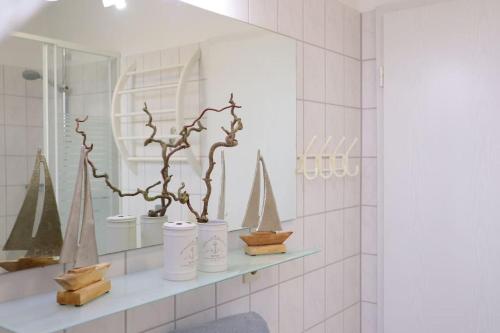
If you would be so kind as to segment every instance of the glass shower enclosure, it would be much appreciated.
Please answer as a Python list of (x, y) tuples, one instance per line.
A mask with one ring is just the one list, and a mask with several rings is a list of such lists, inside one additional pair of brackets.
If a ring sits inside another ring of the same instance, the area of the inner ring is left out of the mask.
[[(75, 132), (75, 118), (83, 118), (88, 116), (88, 120), (82, 125), (94, 147), (91, 157), (97, 167), (109, 174), (113, 182), (118, 180), (118, 156), (111, 133), (110, 116), (111, 98), (117, 75), (119, 54), (93, 50), (66, 42), (23, 33), (16, 33), (0, 44), (0, 68), (10, 73), (18, 73), (19, 78), (13, 76), (19, 86), (24, 86), (24, 96), (19, 96), (19, 92), (0, 91), (11, 101), (10, 93), (17, 98), (26, 98), (24, 105), (32, 104), (33, 97), (27, 95), (27, 87), (38, 87), (37, 106), (28, 112), (27, 106), (23, 124), (4, 123), (2, 130), (7, 134), (10, 128), (25, 126), (25, 138), (26, 146), (30, 145), (24, 152), (27, 174), (24, 184), (15, 184), (25, 188), (31, 175), (33, 156), (39, 148), (47, 158), (58, 204), (63, 234), (71, 203), (79, 159), (82, 137)], [(91, 178), (92, 193), (98, 246), (106, 244), (98, 238), (103, 237), (106, 218), (115, 214), (118, 210), (118, 200), (104, 184), (101, 180)], [(3, 235), (8, 235), (11, 226), (5, 221), (0, 227), (0, 243)], [(8, 215), (17, 215), (15, 208), (4, 212), (0, 211), (0, 223), (4, 213), (6, 221), (14, 220)], [(0, 149), (6, 160), (19, 157), (17, 152)], [(34, 117), (40, 117), (38, 129), (30, 127)], [(19, 189), (15, 202), (22, 202), (25, 194)], [(8, 185), (0, 184), (0, 192), (9, 193)], [(99, 253), (107, 252), (107, 249), (99, 248)], [(11, 79), (3, 74), (3, 81)]]

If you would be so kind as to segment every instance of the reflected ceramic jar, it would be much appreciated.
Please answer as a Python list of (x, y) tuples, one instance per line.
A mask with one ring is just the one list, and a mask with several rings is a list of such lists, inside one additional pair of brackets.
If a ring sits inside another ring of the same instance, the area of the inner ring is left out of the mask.
[(143, 215), (140, 218), (140, 238), (141, 242), (140, 246), (143, 247), (161, 244), (162, 240), (162, 227), (164, 223), (168, 221), (167, 216), (149, 217), (151, 216)]
[(228, 225), (226, 221), (218, 220), (212, 220), (206, 223), (198, 223), (198, 228), (199, 232), (198, 237), (198, 249), (199, 257), (198, 270), (205, 272), (219, 272), (227, 270), (228, 240)]
[(197, 234), (198, 232), (196, 223), (180, 221), (175, 222), (167, 222), (163, 224), (164, 261), (163, 274), (164, 279), (175, 281), (190, 280), (195, 278), (197, 273), (197, 261), (198, 257), (197, 242)]
[(115, 216), (111, 216), (106, 219), (106, 246), (108, 252), (114, 252), (132, 249), (137, 247), (136, 235), (136, 222), (137, 218), (135, 216), (125, 215), (117, 215)]

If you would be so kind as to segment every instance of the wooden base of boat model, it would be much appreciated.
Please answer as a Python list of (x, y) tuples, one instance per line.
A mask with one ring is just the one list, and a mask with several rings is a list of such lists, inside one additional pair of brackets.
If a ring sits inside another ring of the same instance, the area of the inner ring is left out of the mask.
[(245, 253), (251, 256), (268, 254), (285, 253), (287, 252), (286, 246), (283, 244), (290, 236), (294, 232), (253, 232), (249, 235), (241, 235), (240, 237), (247, 245), (245, 248)]
[(57, 302), (62, 305), (70, 305), (81, 306), (103, 295), (111, 290), (111, 282), (108, 280), (100, 280), (78, 290), (72, 291), (57, 291)]
[(65, 273), (53, 279), (66, 290), (57, 292), (57, 302), (62, 305), (70, 305), (81, 306), (102, 295), (112, 290), (110, 281), (105, 279), (105, 274), (111, 265), (110, 263), (103, 263), (89, 266), (70, 269)]
[(286, 253), (287, 249), (285, 245), (283, 244), (276, 244), (274, 245), (250, 246), (246, 246), (245, 248), (245, 252), (247, 255), (254, 256), (258, 255), (277, 254)]
[(9, 272), (13, 272), (32, 268), (48, 266), (49, 265), (57, 264), (59, 261), (58, 257), (26, 257), (16, 260), (4, 261), (0, 262), (0, 267)]
[(289, 237), (293, 232), (262, 232), (256, 231), (258, 232), (253, 232), (249, 235), (243, 235), (239, 237), (249, 246), (275, 245), (279, 244), (283, 244)]

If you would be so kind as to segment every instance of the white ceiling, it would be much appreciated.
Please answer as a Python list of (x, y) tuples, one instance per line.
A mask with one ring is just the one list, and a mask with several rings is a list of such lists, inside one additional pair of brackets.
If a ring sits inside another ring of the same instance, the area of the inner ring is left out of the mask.
[(253, 26), (188, 5), (174, 1), (156, 0), (127, 0), (127, 9), (120, 11), (113, 8), (104, 8), (99, 0), (67, 0), (66, 1), (50, 2), (29, 22), (19, 29), (21, 31), (85, 45), (100, 50), (106, 50), (129, 54), (155, 50), (202, 41), (213, 37), (234, 33), (259, 30)]

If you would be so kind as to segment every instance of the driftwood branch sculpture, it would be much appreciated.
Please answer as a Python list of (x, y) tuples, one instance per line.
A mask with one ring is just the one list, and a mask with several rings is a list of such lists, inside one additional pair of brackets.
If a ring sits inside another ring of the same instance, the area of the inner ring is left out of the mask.
[[(198, 117), (190, 124), (183, 126), (179, 134), (179, 138), (172, 142), (167, 142), (156, 138), (157, 128), (154, 124), (152, 116), (145, 102), (143, 110), (148, 117), (148, 122), (144, 125), (152, 130), (150, 135), (144, 142), (144, 146), (155, 143), (160, 145), (163, 164), (161, 171), (162, 180), (143, 189), (138, 188), (135, 192), (124, 192), (116, 186), (112, 184), (107, 173), (99, 173), (95, 165), (88, 156), (93, 149), (93, 144), (87, 144), (87, 136), (85, 132), (80, 129), (80, 124), (87, 121), (88, 116), (83, 119), (75, 119), (76, 123), (76, 127), (75, 131), (82, 136), (82, 144), (87, 151), (87, 161), (91, 168), (94, 177), (104, 179), (106, 186), (121, 197), (142, 196), (145, 200), (149, 202), (161, 200), (161, 204), (159, 209), (149, 210), (148, 215), (152, 217), (157, 216), (164, 216), (168, 208), (174, 200), (187, 205), (189, 209), (195, 216), (199, 222), (208, 221), (207, 215), (208, 203), (211, 192), (210, 176), (213, 170), (215, 164), (213, 156), (216, 148), (224, 146), (229, 147), (237, 145), (235, 137), (236, 132), (242, 128), (241, 120), (234, 113), (235, 108), (241, 108), (234, 103), (232, 94), (228, 105), (220, 109), (208, 108), (202, 111)], [(169, 185), (173, 175), (169, 174), (170, 162), (173, 155), (182, 150), (191, 147), (189, 140), (190, 135), (194, 132), (201, 132), (207, 128), (200, 122), (207, 112), (222, 112), (230, 108), (233, 118), (230, 131), (223, 129), (226, 134), (226, 141), (214, 144), (210, 150), (209, 161), (210, 165), (204, 179), (207, 189), (207, 193), (203, 200), (204, 204), (202, 213), (200, 214), (194, 210), (189, 200), (189, 194), (184, 190), (185, 186), (183, 182), (177, 193), (170, 192)], [(162, 183), (162, 188), (160, 194), (155, 195), (151, 195), (150, 191)]]
[(242, 107), (237, 105), (233, 102), (233, 97), (232, 93), (229, 102), (229, 106), (220, 110), (209, 109), (205, 109), (200, 116), (200, 118), (207, 112), (211, 111), (220, 112), (229, 109), (232, 117), (230, 124), (229, 129), (221, 128), (226, 135), (224, 141), (220, 141), (213, 144), (210, 148), (208, 157), (209, 161), (207, 170), (203, 179), (206, 189), (206, 193), (202, 200), (203, 203), (201, 213), (194, 209), (190, 201), (189, 194), (183, 190), (185, 186), (184, 183), (178, 191), (177, 200), (186, 205), (188, 208), (194, 215), (199, 223), (204, 223), (208, 222), (208, 206), (212, 191), (211, 176), (216, 163), (214, 157), (216, 150), (223, 147), (235, 147), (238, 143), (236, 136), (237, 132), (243, 129), (243, 125), (241, 119), (235, 114), (235, 109)]

